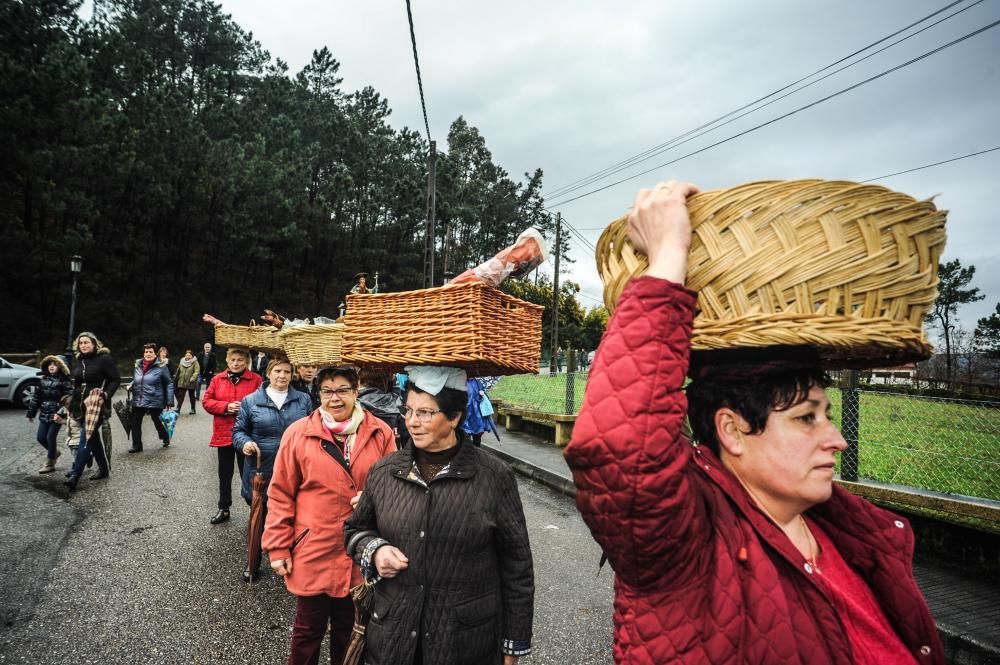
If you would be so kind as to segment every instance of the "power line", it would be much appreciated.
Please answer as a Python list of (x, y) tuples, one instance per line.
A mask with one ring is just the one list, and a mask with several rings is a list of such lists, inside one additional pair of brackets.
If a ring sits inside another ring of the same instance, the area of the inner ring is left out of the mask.
[(895, 176), (909, 173), (961, 160), (988, 153), (1000, 150), (1000, 146), (994, 147), (956, 157), (951, 158), (901, 171), (896, 172), (864, 180), (858, 181), (861, 183), (866, 183), (884, 179)]
[(569, 203), (629, 181), (675, 163), (751, 133), (804, 111), (893, 73), (995, 27), (1000, 24), (998, 20), (914, 58), (817, 100), (755, 126), (664, 163), (571, 198), (547, 205), (548, 210)]
[(591, 251), (596, 251), (596, 246), (591, 242), (581, 233), (563, 220), (563, 226), (567, 228), (573, 234), (572, 238)]
[(413, 21), (410, 0), (406, 0), (406, 6), (410, 32), (413, 56), (415, 67), (420, 99), (428, 142), (430, 142), (431, 138), (421, 76)]
[[(965, 1), (958, 0), (846, 56), (753, 101), (656, 146), (583, 178), (543, 194), (547, 198), (557, 198), (594, 182), (661, 153), (663, 149), (701, 130), (712, 126), (727, 118), (795, 86), (896, 36)], [(800, 91), (845, 69), (861, 62), (975, 6), (985, 0), (978, 1), (884, 48), (794, 91), (790, 94)], [(749, 112), (754, 112), (789, 95), (786, 95)]]

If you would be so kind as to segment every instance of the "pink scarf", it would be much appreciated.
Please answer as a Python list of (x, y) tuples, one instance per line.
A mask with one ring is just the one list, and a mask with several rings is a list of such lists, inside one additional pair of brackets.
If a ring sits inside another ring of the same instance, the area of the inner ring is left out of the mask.
[(319, 409), (322, 420), (328, 432), (335, 442), (342, 446), (345, 461), (349, 464), (356, 433), (364, 417), (364, 412), (359, 403), (355, 402), (351, 417), (344, 421), (337, 421), (322, 408)]

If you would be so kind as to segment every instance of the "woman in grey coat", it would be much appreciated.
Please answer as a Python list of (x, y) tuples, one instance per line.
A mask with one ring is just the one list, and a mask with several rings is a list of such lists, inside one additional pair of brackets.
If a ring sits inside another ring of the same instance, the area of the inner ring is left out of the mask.
[(142, 423), (144, 416), (150, 415), (164, 447), (170, 446), (170, 438), (159, 416), (165, 408), (174, 408), (174, 386), (168, 366), (157, 360), (157, 346), (153, 343), (146, 343), (143, 349), (143, 357), (135, 361), (131, 389), (133, 408), (131, 422), (132, 447), (127, 452), (138, 453), (143, 451), (142, 432)]
[(534, 591), (532, 558), (524, 515), (512, 469), (498, 459), (465, 441), (460, 428), (467, 400), (465, 371), (444, 368), (409, 367), (404, 415), (414, 445), (386, 457), (372, 468), (354, 515), (344, 524), (347, 553), (359, 564), (366, 579), (376, 579), (374, 609), (367, 631), (367, 665), (515, 665), (519, 657), (530, 653)]

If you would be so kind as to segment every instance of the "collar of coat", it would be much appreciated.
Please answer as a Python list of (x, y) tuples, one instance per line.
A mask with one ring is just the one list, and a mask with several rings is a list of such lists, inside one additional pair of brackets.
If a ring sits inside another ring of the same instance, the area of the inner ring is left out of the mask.
[[(266, 393), (266, 388), (262, 386), (253, 392), (250, 397), (252, 402), (255, 406), (275, 406)], [(311, 408), (311, 401), (308, 395), (296, 390), (289, 386), (288, 391), (288, 395), (286, 399), (285, 404), (291, 403), (295, 401), (302, 401), (306, 403), (306, 409)]]
[[(376, 437), (380, 431), (386, 437), (385, 431), (390, 428), (382, 422), (383, 427), (379, 426), (380, 421), (365, 410), (365, 415), (356, 433), (350, 459), (355, 460), (372, 439)], [(321, 412), (317, 408), (306, 417), (303, 432), (304, 436), (332, 442), (328, 430), (323, 422)], [(297, 391), (295, 392), (309, 402), (309, 397), (303, 393)], [(290, 390), (290, 400), (292, 390)], [(308, 406), (311, 407), (311, 401)]]
[[(905, 524), (899, 516), (871, 504), (834, 483), (831, 498), (806, 512), (827, 534), (845, 559), (868, 578), (874, 573), (880, 559), (892, 559), (909, 567), (914, 552), (914, 537), (911, 529), (899, 527)], [(803, 557), (781, 530), (758, 507), (736, 478), (708, 448), (699, 446), (694, 448), (693, 461), (700, 472), (723, 490), (730, 500), (749, 522), (758, 535), (774, 548), (797, 569), (801, 569)]]
[[(459, 451), (446, 467), (447, 471), (442, 470), (431, 482), (444, 478), (468, 479), (474, 477), (477, 471), (476, 454), (476, 447), (467, 442), (460, 445)], [(392, 475), (403, 478), (407, 478), (414, 464), (413, 445), (400, 450), (398, 454), (393, 456), (391, 462), (387, 463), (391, 470)]]

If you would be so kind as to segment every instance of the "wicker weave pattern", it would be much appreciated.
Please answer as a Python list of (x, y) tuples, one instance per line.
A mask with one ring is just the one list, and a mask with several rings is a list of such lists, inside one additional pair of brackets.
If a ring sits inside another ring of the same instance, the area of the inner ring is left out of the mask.
[(407, 292), (348, 296), (343, 351), (343, 361), (396, 370), (407, 364), (445, 365), (464, 368), (472, 377), (537, 372), (540, 360), (542, 307), (520, 300), (477, 282)]
[(224, 347), (240, 347), (263, 351), (270, 354), (284, 354), (283, 348), (277, 329), (271, 326), (258, 326), (255, 321), (251, 321), (251, 326), (224, 324), (215, 326), (215, 344)]
[[(791, 344), (819, 346), (829, 367), (902, 362), (928, 357), (931, 350), (922, 331), (922, 321), (936, 297), (938, 259), (945, 245), (945, 214), (930, 201), (922, 201), (878, 186), (839, 181), (803, 180), (753, 182), (729, 189), (701, 193), (688, 199), (693, 231), (687, 285), (699, 294), (692, 348), (699, 350)], [(604, 298), (610, 312), (628, 281), (648, 269), (647, 257), (637, 253), (627, 240), (627, 216), (614, 221), (603, 233), (597, 245), (597, 268), (605, 284)]]
[(340, 364), (342, 356), (342, 347), (345, 325), (340, 323), (333, 324), (307, 325), (281, 328), (279, 334), (285, 353), (290, 361), (297, 365), (316, 365), (322, 367)]

